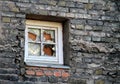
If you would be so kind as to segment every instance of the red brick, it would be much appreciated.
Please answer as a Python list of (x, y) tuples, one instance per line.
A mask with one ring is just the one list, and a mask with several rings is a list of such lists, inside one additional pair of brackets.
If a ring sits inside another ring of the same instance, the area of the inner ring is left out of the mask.
[(26, 70), (26, 74), (29, 75), (35, 75), (35, 72), (32, 70)]
[(69, 72), (64, 72), (63, 70), (62, 75), (62, 77), (66, 77), (65, 78), (70, 76)]
[(36, 76), (43, 76), (44, 75), (43, 71), (39, 70), (36, 71)]
[(52, 71), (47, 70), (45, 71), (44, 72), (46, 76), (50, 76), (53, 75)]
[(54, 74), (54, 76), (59, 77), (61, 76), (61, 72), (59, 71), (55, 71)]

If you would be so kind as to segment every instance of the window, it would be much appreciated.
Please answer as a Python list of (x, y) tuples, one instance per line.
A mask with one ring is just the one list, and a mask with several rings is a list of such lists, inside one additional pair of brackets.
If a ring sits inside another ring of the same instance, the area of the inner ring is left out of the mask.
[(33, 63), (38, 65), (41, 64), (63, 64), (63, 50), (62, 33), (62, 24), (58, 22), (50, 22), (44, 21), (30, 20), (26, 20), (25, 38), (25, 62), (28, 63)]

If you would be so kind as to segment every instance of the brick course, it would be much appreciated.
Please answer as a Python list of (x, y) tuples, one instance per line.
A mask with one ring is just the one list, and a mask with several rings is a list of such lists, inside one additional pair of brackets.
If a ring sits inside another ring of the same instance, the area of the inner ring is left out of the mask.
[(69, 77), (70, 75), (69, 70), (63, 69), (61, 69), (57, 68), (59, 69), (51, 68), (37, 67), (26, 67), (26, 74), (28, 75), (32, 75), (40, 77), (41, 76), (54, 76), (58, 78), (60, 77), (65, 78)]

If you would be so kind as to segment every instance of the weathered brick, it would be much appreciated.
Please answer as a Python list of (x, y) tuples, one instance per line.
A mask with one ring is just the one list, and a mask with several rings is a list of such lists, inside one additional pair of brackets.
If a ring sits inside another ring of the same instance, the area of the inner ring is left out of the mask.
[(32, 0), (23, 0), (25, 1), (21, 0), (16, 0), (14, 1), (23, 2), (30, 2)]
[(16, 6), (21, 7), (28, 8), (26, 7), (31, 7), (31, 4), (29, 3), (16, 3)]
[(24, 81), (25, 79), (27, 83), (27, 81), (31, 82), (34, 82), (38, 80), (38, 78), (34, 76), (33, 78), (33, 76), (29, 76), (25, 75), (24, 77)]
[[(17, 7), (16, 6), (14, 2), (8, 2), (10, 1), (3, 3), (5, 4), (5, 8), (8, 8), (9, 11), (15, 12), (19, 12), (19, 8)], [(7, 11), (7, 10), (6, 9), (6, 11)]]
[(88, 3), (88, 0), (73, 0), (76, 1), (83, 3)]
[(103, 32), (89, 32), (89, 36), (90, 35), (98, 37), (105, 37), (107, 35)]
[(88, 10), (92, 9), (93, 5), (94, 4), (87, 3), (89, 4), (85, 4), (85, 8)]
[(86, 31), (74, 30), (69, 31), (73, 34), (78, 35), (88, 35), (90, 34)]
[(55, 11), (66, 12), (68, 12), (68, 8), (61, 7), (57, 7), (53, 6), (50, 8)]
[(73, 8), (70, 8), (70, 12), (75, 13), (79, 13), (86, 14), (88, 12), (86, 10), (82, 9), (78, 8), (80, 9)]
[(71, 1), (70, 1), (66, 3), (66, 6), (71, 7), (75, 7), (75, 3)]
[(66, 15), (66, 13), (64, 12), (57, 12), (56, 15), (59, 15), (61, 17), (65, 17)]
[(54, 71), (54, 76), (56, 77), (60, 77), (61, 75), (61, 71), (57, 70), (59, 71)]
[(48, 15), (48, 11), (44, 10), (39, 10), (39, 14), (44, 15)]
[(69, 17), (74, 18), (76, 16), (72, 13), (66, 13), (66, 16)]
[(98, 3), (105, 4), (105, 1), (101, 0), (97, 1), (98, 0), (90, 0), (90, 3)]
[(83, 15), (84, 14), (75, 14), (75, 17), (78, 18), (84, 18)]
[(77, 2), (76, 5), (76, 7), (83, 9), (84, 9), (85, 5), (84, 3)]
[(10, 9), (12, 10), (11, 11), (15, 12), (19, 12), (19, 9), (15, 7), (14, 7)]
[(18, 70), (14, 69), (4, 69), (6, 68), (2, 69), (1, 67), (0, 72), (0, 74), (18, 74), (20, 72)]
[(79, 25), (81, 24), (77, 25), (76, 24), (76, 29), (81, 29), (81, 30), (85, 29), (84, 25)]
[(103, 27), (101, 26), (93, 26), (93, 30), (96, 31), (102, 31), (103, 29)]
[(8, 17), (2, 17), (2, 22), (10, 22), (12, 20)]
[(93, 9), (98, 10), (102, 9), (103, 7), (103, 5), (99, 3), (97, 3), (93, 5)]
[(70, 84), (87, 84), (85, 79), (71, 79), (70, 82)]
[(118, 42), (118, 39), (112, 38), (103, 37), (102, 39), (101, 37), (101, 41), (106, 42)]
[(88, 10), (88, 13), (94, 16), (97, 15), (98, 16), (104, 13), (101, 11), (99, 12), (95, 10)]
[(91, 36), (83, 36), (83, 38), (82, 39), (86, 41), (91, 41), (92, 37), (91, 39)]
[(66, 2), (64, 1), (59, 1), (58, 4), (58, 6), (66, 6)]
[(92, 41), (96, 42), (100, 42), (101, 40), (101, 38), (99, 37), (92, 37)]
[(12, 81), (18, 81), (19, 77), (16, 75), (11, 75), (13, 74), (9, 75), (11, 74), (7, 75), (9, 74), (5, 75), (0, 75), (0, 79)]
[(115, 20), (114, 17), (106, 16), (102, 16), (101, 19), (104, 20), (110, 20), (114, 21)]
[(88, 24), (92, 26), (98, 25), (102, 26), (100, 25), (103, 25), (103, 22), (101, 21), (96, 21), (88, 20)]
[(71, 19), (71, 23), (74, 24), (76, 24), (81, 25), (86, 24), (86, 20), (82, 19), (77, 20), (79, 19)]
[[(49, 4), (51, 2), (48, 0), (39, 0), (41, 1), (38, 0), (38, 3), (45, 4)], [(34, 3), (34, 0), (33, 1)]]
[(0, 80), (0, 84), (15, 84), (15, 81), (12, 81)]
[(12, 63), (14, 59), (12, 58), (0, 58), (0, 61), (3, 63)]
[(91, 19), (91, 15), (89, 14), (85, 14), (84, 13), (83, 18), (87, 19)]
[(2, 16), (9, 17), (15, 17), (15, 13), (11, 12), (2, 12)]
[(36, 70), (35, 73), (36, 71), (36, 76), (43, 76), (44, 74), (45, 73), (41, 70)]
[(49, 76), (48, 78), (48, 82), (51, 83), (57, 83), (58, 81), (58, 79), (54, 76)]
[(53, 72), (48, 70), (45, 70), (44, 72), (46, 76), (50, 76), (53, 75)]
[(63, 71), (62, 74), (63, 79), (65, 76), (65, 78), (70, 76), (69, 72)]
[(15, 16), (19, 18), (25, 18), (25, 14), (16, 14)]
[(31, 70), (26, 70), (26, 74), (29, 75), (35, 75), (35, 71)]
[(92, 30), (93, 29), (92, 26), (86, 25), (85, 26), (85, 30)]
[(97, 80), (96, 79), (95, 84), (105, 84), (104, 80), (99, 80), (101, 79)]
[(83, 60), (85, 63), (91, 63), (92, 62), (92, 58), (84, 57)]
[(103, 74), (103, 70), (101, 69), (97, 69), (95, 72), (96, 75), (102, 75)]
[(51, 5), (55, 5), (54, 6), (58, 3), (56, 2), (58, 1), (52, 0), (48, 3)]
[(75, 18), (82, 18), (87, 19), (91, 19), (91, 15), (87, 14), (75, 14)]

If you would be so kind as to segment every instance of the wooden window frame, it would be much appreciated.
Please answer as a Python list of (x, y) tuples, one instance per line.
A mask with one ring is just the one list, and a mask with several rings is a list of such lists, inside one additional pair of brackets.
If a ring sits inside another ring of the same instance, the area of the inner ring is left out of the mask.
[[(25, 58), (24, 59), (25, 63), (31, 64), (32, 62), (33, 64), (34, 65), (39, 66), (41, 64), (60, 64), (60, 65), (64, 64), (63, 59), (63, 39), (62, 32), (63, 26), (62, 28), (62, 23), (58, 22), (51, 22), (45, 21), (31, 20), (26, 20), (26, 24), (25, 35)], [(57, 28), (56, 30), (57, 34), (57, 37), (55, 37), (57, 40), (57, 53), (56, 51), (57, 55), (55, 59), (55, 57), (43, 57), (41, 56), (37, 57), (39, 56), (32, 57), (34, 56), (29, 56), (28, 53), (28, 34), (27, 36), (28, 30), (27, 31), (28, 27), (32, 27), (30, 26), (40, 28), (40, 26), (42, 26), (46, 27), (46, 26), (50, 27)]]

